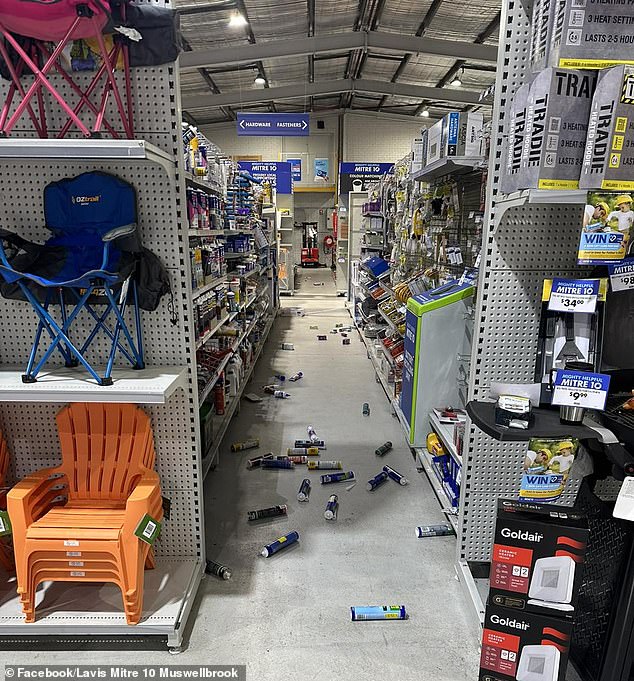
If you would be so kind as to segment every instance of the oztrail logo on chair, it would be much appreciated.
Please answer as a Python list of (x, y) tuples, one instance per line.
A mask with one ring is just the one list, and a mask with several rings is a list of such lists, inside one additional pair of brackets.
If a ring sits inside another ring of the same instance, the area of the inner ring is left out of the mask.
[(100, 194), (95, 196), (74, 196), (70, 198), (73, 204), (77, 203), (81, 204), (98, 203), (101, 199)]

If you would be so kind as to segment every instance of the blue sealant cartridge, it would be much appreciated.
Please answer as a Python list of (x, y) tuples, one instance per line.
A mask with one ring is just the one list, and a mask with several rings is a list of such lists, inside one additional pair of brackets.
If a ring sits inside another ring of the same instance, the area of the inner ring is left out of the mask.
[(347, 472), (328, 474), (320, 476), (321, 484), (327, 484), (345, 481), (354, 479), (355, 475), (353, 471), (349, 471)]
[(403, 486), (408, 484), (408, 480), (394, 469), (386, 464), (383, 468), (383, 472), (387, 473), (388, 477)]
[(281, 550), (299, 541), (299, 534), (297, 531), (293, 531), (281, 537), (270, 544), (265, 546), (261, 551), (261, 555), (264, 557), (269, 557)]
[(300, 487), (298, 491), (297, 497), (298, 501), (303, 502), (308, 502), (310, 494), (311, 486), (311, 481), (308, 479), (304, 479), (302, 482)]
[(416, 534), (417, 538), (423, 538), (437, 536), (441, 536), (454, 535), (455, 533), (452, 527), (447, 524), (438, 524), (440, 525), (422, 526), (418, 526), (416, 529)]
[(295, 465), (290, 459), (286, 458), (287, 459), (265, 459), (260, 462), (260, 467), (266, 469), (276, 468), (281, 469), (294, 469)]
[(376, 475), (373, 479), (369, 480), (367, 486), (368, 491), (373, 491), (382, 484), (388, 479), (388, 474), (382, 470), (380, 473)]
[(330, 520), (336, 520), (337, 513), (338, 507), (338, 496), (334, 494), (329, 497), (324, 514), (325, 519)]
[(393, 605), (389, 606), (351, 606), (351, 620), (354, 621), (393, 620), (404, 620), (408, 618), (405, 605)]
[(304, 440), (296, 439), (294, 446), (296, 448), (305, 448), (316, 447), (321, 450), (326, 450), (325, 440), (319, 440), (311, 441), (310, 439)]

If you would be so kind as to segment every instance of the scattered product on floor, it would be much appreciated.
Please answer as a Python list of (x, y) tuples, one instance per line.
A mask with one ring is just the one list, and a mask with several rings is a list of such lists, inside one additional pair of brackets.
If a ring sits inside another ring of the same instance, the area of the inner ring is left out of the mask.
[(274, 377), (277, 380), (281, 382), (285, 382), (286, 378), (286, 376), (282, 374), (275, 374)]
[(351, 490), (355, 487), (356, 483), (356, 481), (346, 487), (346, 491), (350, 491)]
[(313, 283), (313, 286), (324, 286), (324, 283), (322, 282), (317, 282)]
[(207, 560), (206, 565), (205, 572), (211, 575), (216, 576), (224, 580), (230, 580), (232, 575), (231, 570), (227, 567), (221, 564), (215, 562), (211, 560)]
[(319, 447), (295, 447), (293, 448), (287, 448), (287, 456), (319, 456)]
[(294, 344), (292, 343), (282, 343), (281, 345), (281, 349), (287, 351), (293, 351), (294, 349)]
[(276, 505), (268, 508), (248, 512), (247, 517), (248, 521), (253, 521), (287, 515), (287, 505)]
[(317, 337), (318, 341), (326, 341), (327, 339), (327, 335), (318, 335)]
[(388, 441), (375, 450), (375, 454), (378, 456), (383, 456), (387, 453), (392, 450), (393, 446), (392, 442)]
[(291, 394), (282, 390), (275, 390), (273, 394), (275, 398), (280, 399), (289, 399), (291, 396)]
[(345, 345), (349, 345), (351, 344), (351, 340), (349, 338), (345, 338), (342, 340), (342, 344)]
[(240, 442), (236, 442), (231, 445), (231, 451), (236, 452), (260, 447), (260, 441), (258, 438), (254, 438), (244, 441)]
[(388, 478), (387, 472), (382, 471), (374, 477), (368, 481), (367, 486), (368, 491), (373, 491), (385, 482)]
[(352, 480), (356, 477), (353, 471), (348, 471), (340, 473), (327, 474), (320, 476), (321, 484), (327, 484)]
[(307, 425), (307, 432), (309, 440), (313, 443), (317, 442), (319, 439), (313, 426), (309, 425), (308, 427)]
[(262, 397), (261, 397), (254, 393), (248, 393), (243, 396), (249, 401), (255, 403), (262, 402)]
[(330, 334), (338, 335), (336, 334), (338, 334), (338, 330), (336, 329), (332, 329), (330, 332)]
[(289, 380), (290, 381), (294, 382), (299, 380), (304, 377), (302, 376), (304, 375), (303, 372), (299, 371), (290, 377)]
[(267, 394), (273, 394), (278, 390), (280, 389), (280, 386), (276, 384), (271, 384), (263, 386), (263, 391)]
[(293, 531), (279, 538), (270, 544), (263, 547), (260, 554), (264, 557), (269, 557), (282, 550), (298, 542), (300, 537), (299, 533), (297, 531)]
[(437, 524), (439, 525), (423, 526), (418, 526), (416, 529), (416, 534), (417, 538), (421, 538), (441, 536), (455, 535), (455, 532), (451, 526), (447, 524)]
[(294, 469), (295, 465), (290, 459), (286, 458), (287, 459), (263, 459), (260, 464), (260, 468), (272, 469), (270, 468), (285, 469)]
[(335, 493), (329, 497), (324, 514), (324, 518), (327, 520), (336, 520), (338, 508), (338, 497)]
[(335, 328), (338, 329), (344, 326), (344, 324), (342, 323), (337, 323), (336, 325), (335, 323)]
[(317, 325), (312, 325), (308, 328), (310, 328), (310, 330), (318, 330), (319, 328), (319, 326)]
[(368, 403), (365, 403), (364, 402), (362, 411), (364, 416), (369, 416), (370, 414), (370, 407)]
[(310, 440), (301, 440), (297, 439), (299, 440), (295, 440), (294, 447), (297, 448), (313, 448), (315, 447), (321, 450), (326, 450), (325, 440), (316, 440), (314, 443)]
[(383, 468), (383, 472), (387, 473), (388, 477), (403, 486), (408, 485), (408, 480), (394, 469), (386, 464)]
[(405, 605), (392, 605), (390, 606), (351, 606), (351, 621), (402, 620), (408, 619)]
[(310, 494), (311, 488), (311, 481), (308, 479), (303, 479), (303, 480), (298, 491), (297, 497), (298, 501), (303, 502), (308, 502)]
[(307, 465), (309, 470), (325, 469), (334, 470), (343, 470), (343, 465), (341, 461), (331, 460), (329, 461), (319, 460), (317, 461), (309, 461)]
[(265, 460), (270, 460), (274, 459), (274, 453), (267, 453), (267, 454), (259, 456), (252, 458), (247, 461), (247, 468), (253, 468), (260, 467), (262, 462)]
[(308, 456), (304, 455), (291, 455), (293, 456), (280, 457), (282, 456), (275, 457), (279, 459), (283, 458), (292, 461), (295, 465), (308, 464)]

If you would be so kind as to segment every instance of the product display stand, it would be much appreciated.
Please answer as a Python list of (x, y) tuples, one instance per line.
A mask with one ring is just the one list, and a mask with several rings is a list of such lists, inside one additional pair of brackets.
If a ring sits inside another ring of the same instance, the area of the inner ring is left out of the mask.
[[(156, 569), (146, 571), (143, 613), (139, 625), (127, 626), (121, 603), (121, 592), (114, 585), (63, 583), (44, 584), (37, 594), (36, 622), (25, 624), (13, 578), (0, 572), (0, 644), (16, 648), (23, 640), (36, 649), (40, 640), (47, 643), (94, 637), (116, 637), (120, 647), (147, 639), (154, 645), (159, 641), (178, 652), (205, 564), (201, 459), (190, 265), (188, 255), (189, 238), (185, 196), (186, 180), (182, 149), (179, 77), (174, 63), (157, 67), (132, 69), (133, 108), (138, 140), (81, 139), (39, 140), (30, 129), (15, 131), (15, 136), (0, 140), (1, 189), (0, 220), (3, 226), (39, 243), (50, 235), (44, 227), (42, 200), (44, 187), (54, 181), (96, 169), (117, 175), (136, 187), (139, 227), (143, 245), (159, 257), (168, 270), (173, 296), (173, 310), (168, 308), (169, 296), (164, 296), (156, 312), (141, 312), (146, 370), (131, 371), (115, 363), (113, 387), (99, 387), (79, 369), (54, 368), (60, 357), (52, 356), (42, 380), (32, 385), (21, 384), (16, 368), (24, 365), (36, 325), (36, 318), (27, 303), (0, 298), (1, 333), (0, 338), (0, 423), (11, 453), (9, 484), (36, 470), (59, 464), (60, 454), (54, 415), (69, 401), (138, 402), (151, 417), (157, 455), (157, 467), (163, 495), (171, 501), (171, 513), (156, 544)], [(107, 344), (94, 341), (89, 360), (105, 364)], [(50, 115), (50, 130), (59, 131), (64, 119)], [(88, 330), (90, 320), (80, 316), (74, 323), (76, 329)]]

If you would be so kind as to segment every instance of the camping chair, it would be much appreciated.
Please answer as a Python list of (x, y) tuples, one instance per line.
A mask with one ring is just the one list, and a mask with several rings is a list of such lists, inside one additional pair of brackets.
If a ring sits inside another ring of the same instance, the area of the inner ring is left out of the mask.
[[(6, 476), (9, 464), (9, 453), (6, 441), (0, 431), (0, 510), (6, 510), (7, 506), (6, 498), (7, 494), (6, 481)], [(13, 553), (9, 537), (2, 537), (0, 540), (0, 565), (7, 571), (14, 572), (14, 564)]]
[[(0, 286), (0, 292), (4, 297), (28, 300), (39, 319), (23, 382), (32, 383), (54, 351), (60, 352), (67, 367), (74, 367), (81, 363), (99, 385), (112, 385), (111, 373), (118, 350), (136, 370), (144, 368), (140, 318), (136, 284), (134, 276), (137, 257), (141, 250), (137, 230), (136, 196), (133, 186), (114, 176), (99, 172), (91, 172), (48, 185), (44, 192), (44, 206), (46, 225), (54, 234), (44, 245), (32, 243), (6, 230), (0, 230), (0, 277), (5, 281)], [(85, 356), (100, 330), (107, 335), (111, 344), (104, 376), (100, 376)], [(94, 320), (94, 326), (81, 345), (71, 340), (71, 327), (83, 310)], [(133, 306), (136, 331), (134, 340), (125, 320), (128, 305)], [(37, 359), (44, 332), (50, 336), (51, 342), (42, 357)], [(60, 306), (59, 322), (51, 315), (51, 306)], [(101, 314), (94, 308), (98, 303), (106, 306)], [(106, 323), (113, 314), (115, 319), (113, 329)]]
[[(75, 403), (64, 408), (56, 415), (62, 451), (62, 464), (56, 468), (40, 470), (21, 481), (8, 494), (8, 507), (13, 527), (18, 590), (27, 622), (35, 621), (35, 595), (38, 584), (44, 581), (109, 582), (117, 584), (122, 592), (127, 624), (136, 624), (141, 619), (143, 605), (144, 567), (154, 567), (151, 546), (133, 534), (146, 513), (160, 521), (163, 516), (161, 493), (158, 474), (153, 470), (156, 455), (149, 416), (134, 404), (115, 404)], [(56, 507), (47, 509), (42, 503), (62, 495), (67, 501)]]
[[(125, 136), (130, 139), (134, 136), (128, 47), (126, 38), (118, 33), (113, 36), (112, 46), (108, 48), (102, 32), (111, 16), (111, 5), (118, 7), (124, 20), (126, 0), (0, 0), (0, 59), (4, 76), (10, 83), (0, 114), (0, 136), (8, 136), (25, 113), (29, 116), (38, 136), (42, 138), (49, 138), (44, 91), (69, 118), (56, 137), (62, 139), (74, 124), (85, 137), (99, 136), (104, 128), (115, 138), (121, 137), (105, 116), (109, 100), (113, 95)], [(92, 39), (96, 43), (100, 65), (84, 90), (68, 72), (63, 60), (65, 51), (74, 40)], [(67, 85), (78, 100), (72, 104), (67, 102), (61, 90), (49, 78), (55, 74)], [(115, 77), (118, 62), (122, 64), (126, 104)], [(86, 108), (92, 112), (94, 119), (89, 128), (78, 116)], [(22, 82), (24, 76), (34, 77), (32, 84), (26, 90)], [(14, 106), (17, 93), (21, 100)], [(49, 43), (57, 43), (52, 49)]]

